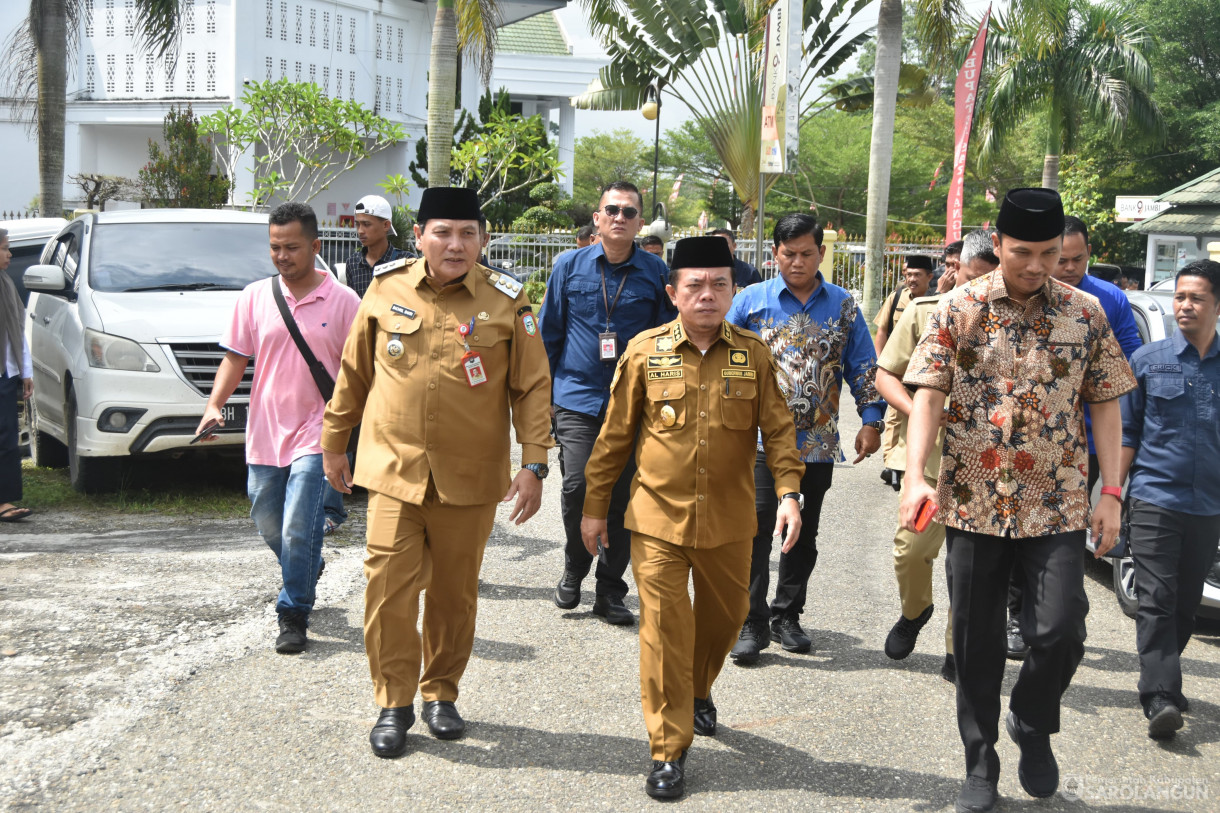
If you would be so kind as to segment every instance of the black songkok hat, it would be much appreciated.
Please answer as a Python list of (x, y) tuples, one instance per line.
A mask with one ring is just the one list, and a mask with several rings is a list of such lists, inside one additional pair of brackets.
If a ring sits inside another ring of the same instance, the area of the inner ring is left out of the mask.
[(422, 224), (431, 219), (466, 220), (480, 220), (482, 216), (476, 192), (472, 189), (461, 187), (429, 187), (424, 190), (416, 218), (417, 223)]
[(905, 262), (906, 267), (914, 269), (921, 269), (930, 271), (933, 269), (932, 258), (926, 255), (907, 255)]
[(1009, 191), (1004, 198), (996, 222), (996, 230), (1002, 235), (1029, 242), (1041, 242), (1050, 240), (1063, 234), (1065, 223), (1062, 201), (1057, 191), (1045, 188), (1017, 188)]
[(682, 239), (676, 243), (670, 264), (671, 271), (683, 268), (733, 268), (733, 256), (725, 239), (720, 236), (699, 236)]

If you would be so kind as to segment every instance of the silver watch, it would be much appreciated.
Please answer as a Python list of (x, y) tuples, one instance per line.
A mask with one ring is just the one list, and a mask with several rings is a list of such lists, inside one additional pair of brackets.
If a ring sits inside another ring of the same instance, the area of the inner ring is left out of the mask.
[(782, 499), (795, 499), (798, 503), (799, 510), (803, 510), (805, 506), (805, 499), (803, 494), (799, 492), (790, 492), (783, 495)]

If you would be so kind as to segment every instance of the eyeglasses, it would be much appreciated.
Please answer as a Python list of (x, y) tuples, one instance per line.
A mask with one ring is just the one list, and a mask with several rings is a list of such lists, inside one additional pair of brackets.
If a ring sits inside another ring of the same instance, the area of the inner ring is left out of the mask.
[(605, 214), (612, 218), (617, 216), (621, 213), (626, 220), (635, 219), (639, 213), (639, 209), (632, 207), (622, 207), (613, 204), (609, 204), (602, 207)]

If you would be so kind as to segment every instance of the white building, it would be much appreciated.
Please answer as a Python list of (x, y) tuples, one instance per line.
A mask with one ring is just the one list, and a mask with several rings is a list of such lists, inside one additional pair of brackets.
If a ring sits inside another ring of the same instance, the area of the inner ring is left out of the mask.
[[(246, 82), (282, 78), (319, 84), (329, 96), (356, 100), (404, 127), (407, 140), (362, 162), (311, 202), (322, 217), (350, 214), (355, 201), (391, 173), (406, 174), (426, 125), (427, 71), (435, 4), (410, 0), (186, 0), (180, 54), (173, 66), (136, 53), (133, 44), (133, 0), (85, 0), (79, 54), (70, 57), (65, 152), (65, 209), (80, 203), (82, 193), (66, 178), (83, 171), (134, 178), (148, 159), (147, 142), (160, 137), (164, 115), (172, 105), (189, 103), (200, 117), (237, 102)], [(553, 12), (567, 0), (512, 0), (499, 3), (506, 23), (493, 72), (492, 89), (507, 88), (515, 108), (526, 114), (540, 113), (558, 126), (558, 144), (566, 172), (562, 182), (570, 191), (575, 119), (567, 98), (584, 89), (605, 61), (572, 56), (566, 35)], [(23, 210), (38, 191), (36, 138), (14, 119), (12, 106), (0, 100), (0, 148), (5, 156), (6, 182), (0, 186), (0, 210)], [(476, 70), (462, 67), (462, 103), (474, 108), (481, 93)], [(4, 3), (0, 15), (0, 34), (7, 38), (29, 5)], [(252, 186), (250, 174), (238, 171), (236, 200), (242, 204)]]

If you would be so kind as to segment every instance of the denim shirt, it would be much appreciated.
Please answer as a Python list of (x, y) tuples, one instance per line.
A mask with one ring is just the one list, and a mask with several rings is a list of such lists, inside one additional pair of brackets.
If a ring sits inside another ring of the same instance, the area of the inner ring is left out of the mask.
[(1220, 379), (1220, 341), (1214, 339), (1203, 359), (1179, 331), (1170, 337), (1144, 346), (1130, 359), (1139, 387), (1123, 397), (1123, 445), (1136, 449), (1130, 472), (1129, 495), (1163, 508), (1199, 516), (1220, 516)]
[(794, 417), (799, 455), (804, 462), (838, 462), (843, 460), (838, 429), (838, 408), (843, 380), (848, 382), (864, 423), (883, 419), (886, 404), (875, 388), (876, 354), (869, 329), (853, 297), (841, 287), (825, 282), (819, 271), (819, 286), (804, 304), (789, 291), (781, 274), (738, 292), (725, 320), (758, 334), (771, 351), (777, 363), (780, 385)]
[[(565, 253), (557, 258), (539, 314), (542, 339), (546, 349), (552, 377), (552, 402), (556, 406), (596, 417), (602, 414), (609, 399), (609, 389), (617, 361), (602, 361), (598, 334), (608, 331), (616, 333), (618, 354), (622, 354), (630, 340), (641, 331), (671, 322), (676, 315), (665, 288), (669, 271), (663, 260), (635, 246), (627, 262), (613, 268), (605, 258), (603, 245), (599, 243)], [(606, 301), (612, 305), (610, 320), (606, 316)], [(602, 287), (603, 272), (606, 285), (605, 298)]]
[[(1143, 343), (1135, 323), (1131, 305), (1124, 292), (1116, 286), (1099, 278), (1087, 274), (1082, 277), (1078, 288), (1098, 299), (1109, 322), (1113, 333), (1128, 360)], [(1091, 415), (1087, 403), (1084, 410), (1087, 442), (1090, 455), (1096, 453), (1091, 427)]]

